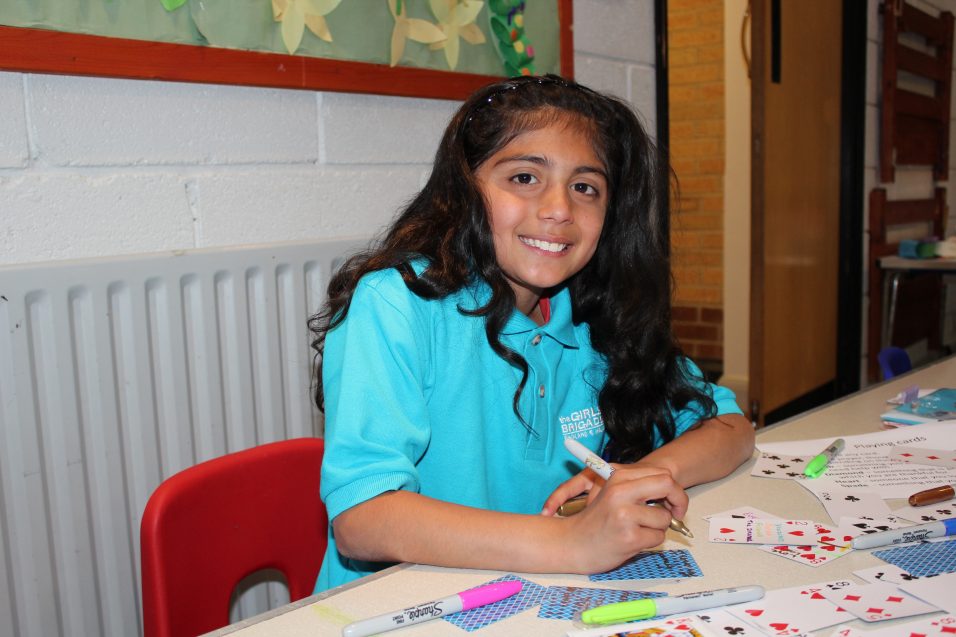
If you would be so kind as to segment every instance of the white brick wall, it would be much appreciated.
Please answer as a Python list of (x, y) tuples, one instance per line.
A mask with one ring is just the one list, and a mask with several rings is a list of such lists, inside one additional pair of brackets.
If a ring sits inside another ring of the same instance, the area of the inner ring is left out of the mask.
[[(423, 183), (445, 124), (458, 102), (350, 94), (0, 72), (0, 265), (7, 264), (192, 248), (325, 238), (373, 236)], [(639, 108), (652, 134), (655, 126), (653, 0), (574, 0), (577, 79), (627, 99)]]

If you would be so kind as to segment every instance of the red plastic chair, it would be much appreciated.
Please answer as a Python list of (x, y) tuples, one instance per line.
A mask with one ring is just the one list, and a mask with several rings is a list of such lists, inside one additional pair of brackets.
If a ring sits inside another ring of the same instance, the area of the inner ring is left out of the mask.
[(292, 601), (311, 595), (327, 544), (327, 513), (319, 497), (320, 473), (325, 441), (318, 438), (302, 438), (266, 444), (204, 462), (171, 476), (158, 487), (147, 503), (141, 523), (141, 547), (144, 630), (145, 637), (181, 637), (201, 634), (228, 625), (230, 598), (237, 584), (245, 577), (262, 569), (277, 569), (285, 575)]

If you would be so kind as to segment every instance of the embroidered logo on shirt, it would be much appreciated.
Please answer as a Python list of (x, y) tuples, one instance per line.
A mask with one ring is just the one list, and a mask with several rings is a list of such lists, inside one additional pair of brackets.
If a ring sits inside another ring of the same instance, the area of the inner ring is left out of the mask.
[(559, 421), (561, 425), (561, 431), (565, 438), (576, 439), (584, 438), (603, 433), (604, 427), (603, 420), (600, 412), (597, 407), (590, 407), (573, 412), (567, 416), (559, 416)]

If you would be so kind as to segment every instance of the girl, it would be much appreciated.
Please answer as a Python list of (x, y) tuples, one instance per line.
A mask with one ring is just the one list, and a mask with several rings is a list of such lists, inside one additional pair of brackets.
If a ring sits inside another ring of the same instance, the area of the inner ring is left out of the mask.
[[(482, 88), (462, 105), (447, 127), (426, 186), (395, 221), (378, 247), (349, 259), (330, 282), (327, 306), (310, 321), (321, 372), (315, 398), (326, 414), (326, 451), (322, 469), (322, 496), (331, 519), (328, 548), (316, 588), (320, 592), (397, 561), (524, 572), (596, 573), (616, 567), (638, 552), (661, 543), (672, 516), (682, 518), (689, 502), (683, 488), (727, 475), (752, 453), (754, 433), (727, 390), (704, 383), (696, 366), (681, 355), (670, 330), (670, 274), (661, 204), (666, 193), (654, 149), (633, 112), (623, 103), (556, 76), (515, 78)], [(569, 436), (621, 465), (606, 484), (581, 466), (562, 445)], [(590, 505), (569, 519), (553, 515), (559, 504), (590, 489)], [(669, 509), (645, 506), (651, 500), (662, 500)]]

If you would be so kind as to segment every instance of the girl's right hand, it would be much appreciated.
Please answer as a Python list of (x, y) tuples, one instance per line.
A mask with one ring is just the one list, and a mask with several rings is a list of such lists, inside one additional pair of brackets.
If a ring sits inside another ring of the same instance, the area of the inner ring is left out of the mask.
[[(606, 571), (617, 567), (641, 551), (657, 546), (663, 542), (672, 517), (682, 519), (687, 512), (688, 496), (666, 470), (625, 465), (617, 469), (600, 491), (590, 502), (585, 510), (566, 520), (573, 550), (570, 554), (576, 572), (589, 574)], [(656, 501), (665, 505), (660, 507), (647, 506), (648, 501)]]

